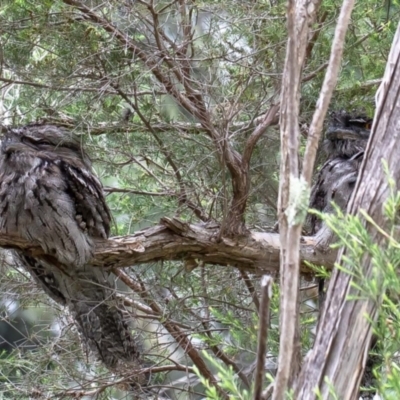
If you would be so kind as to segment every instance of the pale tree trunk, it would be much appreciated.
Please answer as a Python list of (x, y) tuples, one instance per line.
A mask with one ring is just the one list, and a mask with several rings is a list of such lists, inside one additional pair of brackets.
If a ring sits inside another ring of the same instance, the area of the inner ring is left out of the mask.
[(300, 88), (302, 66), (305, 59), (309, 30), (314, 21), (319, 1), (288, 1), (288, 41), (281, 99), (281, 161), (279, 202), (278, 206), (281, 243), (281, 296), (280, 319), (280, 344), (277, 375), (274, 384), (273, 400), (279, 400), (284, 398), (287, 387), (291, 385), (300, 369), (301, 355), (298, 295), (299, 283), (299, 256), (301, 231), (308, 204), (308, 198), (315, 158), (322, 126), (337, 79), (342, 55), (345, 35), (349, 21), (354, 0), (346, 0), (343, 4), (336, 29), (327, 71), (310, 128), (301, 176), (298, 168), (299, 136), (299, 123), (298, 118), (300, 102)]
[[(356, 300), (348, 301), (349, 295), (353, 298), (362, 298), (360, 290), (351, 285), (351, 276), (343, 271), (335, 270), (332, 277), (327, 296), (325, 311), (322, 317), (314, 346), (307, 356), (297, 382), (294, 398), (303, 400), (316, 399), (315, 388), (319, 389), (323, 399), (329, 399), (329, 386), (333, 387), (338, 399), (357, 399), (359, 387), (367, 358), (371, 336), (371, 326), (366, 317), (368, 314), (373, 322), (377, 319), (380, 304), (371, 300)], [(389, 190), (381, 159), (386, 159), (393, 178), (397, 184), (397, 189), (400, 184), (400, 165), (398, 153), (399, 149), (400, 125), (399, 91), (400, 85), (400, 26), (399, 24), (392, 46), (383, 81), (379, 91), (377, 109), (370, 141), (365, 154), (354, 197), (349, 207), (349, 211), (354, 213), (360, 208), (364, 209), (381, 228), (385, 229), (386, 222), (382, 214), (382, 206), (388, 196)], [(366, 277), (371, 276), (373, 265), (370, 255), (365, 255), (362, 265), (362, 275)], [(369, 223), (367, 229), (375, 243), (379, 245), (386, 239)], [(338, 255), (339, 263), (347, 249), (343, 249)]]
[[(298, 157), (300, 133), (299, 126), (300, 91), (301, 77), (308, 39), (309, 29), (315, 20), (320, 1), (312, 1), (306, 0), (300, 1), (288, 0), (287, 19), (288, 37), (281, 93), (281, 124), (280, 129), (281, 139), (280, 181), (278, 207), (279, 227), (281, 245), (280, 258), (281, 307), (280, 316), (280, 342), (278, 364), (278, 369), (274, 385), (273, 400), (280, 400), (288, 387), (292, 382), (293, 377), (298, 371), (300, 364), (300, 330), (298, 314), (299, 266), (299, 253), (301, 232), (303, 220), (296, 218), (289, 220), (287, 212), (291, 204), (295, 182), (299, 180), (299, 161)], [(294, 213), (299, 212), (295, 208)], [(306, 11), (310, 9), (310, 14)]]

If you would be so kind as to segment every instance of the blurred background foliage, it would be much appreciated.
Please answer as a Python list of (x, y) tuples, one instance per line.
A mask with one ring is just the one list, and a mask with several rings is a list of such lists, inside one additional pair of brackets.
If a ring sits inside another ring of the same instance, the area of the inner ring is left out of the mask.
[[(202, 210), (203, 220), (223, 221), (231, 198), (231, 176), (223, 163), (215, 142), (211, 140), (199, 118), (178, 100), (157, 76), (157, 71), (171, 82), (177, 91), (201, 100), (211, 124), (233, 149), (241, 153), (257, 121), (279, 97), (286, 46), (286, 1), (134, 1), (2, 1), (0, 12), (0, 123), (4, 126), (41, 122), (62, 124), (79, 134), (106, 189), (107, 199), (114, 216), (113, 234), (124, 235), (155, 225), (164, 216), (176, 216), (192, 222), (200, 222), (195, 209)], [(146, 287), (149, 298), (161, 305), (165, 314), (154, 320), (142, 311), (132, 310), (134, 328), (143, 338), (143, 347), (151, 363), (170, 364), (170, 357), (183, 364), (191, 364), (183, 352), (164, 331), (163, 319), (183, 323), (197, 347), (207, 350), (221, 366), (228, 363), (215, 353), (215, 347), (224, 352), (250, 380), (256, 351), (257, 315), (252, 287), (257, 295), (259, 277), (246, 275), (224, 267), (201, 265), (191, 271), (182, 263), (166, 261), (133, 267), (127, 273)], [(132, 398), (109, 383), (117, 379), (97, 365), (79, 345), (70, 317), (35, 288), (24, 271), (15, 266), (5, 252), (1, 268), (0, 383), (0, 394), (5, 398), (52, 398), (81, 390), (85, 398)], [(364, 0), (356, 4), (347, 36), (341, 72), (330, 110), (362, 110), (371, 117), (374, 112), (374, 96), (382, 76), (399, 15), (399, 1)], [(276, 221), (276, 206), (279, 170), (279, 128), (273, 125), (259, 140), (251, 158), (250, 195), (246, 212), (247, 227), (261, 231), (269, 230)], [(303, 76), (301, 107), (301, 131), (305, 138), (327, 64), (341, 1), (325, 0), (322, 5), (308, 46)], [(177, 371), (157, 374), (155, 381), (166, 399), (204, 398), (205, 388), (199, 381)], [(278, 291), (275, 287), (273, 296), (267, 371), (274, 372), (278, 337)], [(312, 343), (312, 328), (316, 323), (310, 289), (304, 292), (303, 318), (304, 350)], [(103, 22), (94, 24), (79, 4), (96, 13)], [(125, 296), (138, 297), (119, 285)], [(133, 43), (137, 51), (132, 53), (129, 43)], [(184, 82), (179, 79), (181, 75), (190, 77)]]

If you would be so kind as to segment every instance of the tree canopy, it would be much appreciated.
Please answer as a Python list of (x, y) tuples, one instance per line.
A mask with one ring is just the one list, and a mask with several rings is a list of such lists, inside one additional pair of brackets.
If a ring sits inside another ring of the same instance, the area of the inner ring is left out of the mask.
[[(0, 12), (0, 112), (2, 128), (36, 122), (62, 125), (80, 135), (103, 185), (114, 218), (113, 237), (109, 242), (99, 242), (93, 264), (114, 270), (121, 304), (129, 313), (151, 376), (146, 398), (251, 398), (257, 351), (257, 336), (262, 313), (260, 275), (266, 272), (278, 276), (280, 240), (277, 231), (282, 119), (282, 88), (290, 84), (286, 67), (289, 28), (287, 12), (293, 2), (277, 1), (99, 1), (51, 0), (33, 2), (21, 0), (4, 3)], [(123, 390), (130, 376), (115, 376), (103, 368), (80, 344), (70, 316), (38, 290), (25, 271), (4, 252), (1, 277), (3, 321), (0, 363), (0, 393), (7, 398), (134, 398), (135, 394)], [(398, 1), (384, 2), (366, 0), (355, 5), (346, 36), (338, 80), (329, 110), (361, 110), (372, 118), (375, 108), (375, 95), (384, 73), (399, 16)], [(301, 93), (298, 116), (299, 154), (304, 155), (312, 117), (328, 65), (336, 25), (342, 1), (309, 1), (309, 14), (316, 13), (306, 38), (299, 86)], [(303, 276), (299, 308), (303, 354), (313, 345), (317, 313), (313, 280), (314, 269), (306, 261), (331, 269), (336, 253), (324, 254), (313, 248), (313, 238), (306, 237), (300, 244)], [(271, 294), (266, 369), (272, 376), (276, 374), (279, 343), (279, 286), (276, 278)], [(38, 252), (36, 245), (0, 235), (1, 247), (24, 246)], [(317, 164), (323, 161), (323, 154), (317, 153)]]

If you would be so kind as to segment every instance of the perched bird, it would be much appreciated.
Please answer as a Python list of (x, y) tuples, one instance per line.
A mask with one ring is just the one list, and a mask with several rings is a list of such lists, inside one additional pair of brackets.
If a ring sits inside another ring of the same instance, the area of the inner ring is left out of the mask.
[[(332, 201), (338, 206), (345, 212), (355, 186), (366, 146), (369, 138), (372, 124), (372, 119), (362, 116), (356, 116), (342, 111), (333, 113), (323, 144), (323, 148), (327, 156), (327, 160), (319, 172), (311, 193), (310, 207), (326, 213), (333, 212)], [(322, 250), (327, 250), (330, 244), (335, 240), (333, 232), (315, 215), (309, 213), (308, 222), (311, 229), (311, 234), (316, 236), (316, 246)], [(368, 387), (373, 386), (374, 377), (373, 370), (377, 362), (377, 356), (369, 356), (367, 362), (361, 386)], [(320, 309), (324, 302), (324, 280), (319, 278), (319, 299)], [(371, 392), (360, 393), (361, 398), (373, 398)], [(377, 338), (373, 336), (371, 348), (376, 346)]]
[[(310, 203), (310, 208), (326, 213), (333, 212), (332, 201), (345, 212), (355, 185), (367, 142), (368, 142), (372, 120), (364, 116), (354, 116), (345, 112), (337, 112), (331, 114), (331, 121), (325, 135), (325, 139), (322, 146), (327, 156), (327, 160), (318, 173), (316, 180), (311, 192)], [(327, 250), (334, 239), (333, 232), (314, 214), (309, 214), (307, 223), (310, 228), (310, 233), (316, 236), (316, 245), (322, 250)]]
[(9, 130), (5, 133), (1, 143), (0, 174), (0, 230), (4, 233), (17, 236), (40, 245), (45, 255), (39, 257), (20, 250), (13, 250), (16, 261), (24, 267), (34, 279), (53, 300), (69, 309), (75, 320), (82, 338), (99, 359), (111, 370), (124, 366), (137, 366), (140, 355), (123, 314), (116, 304), (115, 290), (109, 279), (109, 272), (88, 265), (94, 250), (94, 239), (101, 238), (105, 239), (109, 236), (111, 216), (103, 195), (101, 183), (93, 173), (90, 161), (76, 136), (61, 127), (35, 124)]
[[(331, 120), (324, 139), (322, 146), (327, 156), (327, 160), (320, 170), (311, 191), (310, 202), (310, 208), (326, 213), (332, 213), (334, 209), (332, 203), (333, 201), (341, 210), (345, 211), (355, 186), (372, 124), (372, 120), (364, 116), (356, 116), (343, 111), (331, 113)], [(316, 247), (322, 251), (327, 251), (335, 239), (334, 234), (329, 227), (314, 214), (309, 214), (306, 223), (310, 230), (310, 234), (315, 236)], [(324, 302), (324, 289), (325, 281), (321, 277), (318, 281), (319, 303), (321, 309)]]

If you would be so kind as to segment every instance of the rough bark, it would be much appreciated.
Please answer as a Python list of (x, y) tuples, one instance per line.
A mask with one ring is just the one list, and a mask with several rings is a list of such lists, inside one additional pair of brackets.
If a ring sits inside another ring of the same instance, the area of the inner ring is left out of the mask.
[[(300, 93), (301, 75), (305, 58), (310, 26), (314, 23), (320, 3), (320, 0), (312, 0), (296, 1), (290, 0), (288, 4), (287, 15), (288, 38), (281, 94), (281, 156), (278, 210), (281, 245), (281, 293), (280, 326), (281, 338), (279, 348), (278, 370), (274, 386), (273, 400), (279, 400), (283, 397), (288, 385), (293, 382), (293, 378), (299, 371), (301, 358), (300, 339), (300, 327), (298, 307), (298, 296), (300, 263), (299, 256), (301, 231), (304, 220), (299, 216), (303, 211), (292, 203), (294, 198), (299, 196), (294, 194), (296, 183), (299, 179), (299, 142), (300, 136), (299, 125)], [(288, 216), (290, 208), (296, 214), (295, 218)], [(311, 176), (307, 184), (310, 185)]]
[[(297, 383), (295, 398), (308, 399), (316, 399), (315, 389), (318, 388), (324, 399), (329, 398), (330, 386), (334, 388), (338, 399), (357, 399), (359, 386), (364, 370), (371, 338), (371, 326), (366, 317), (368, 314), (373, 321), (377, 318), (380, 303), (369, 300), (361, 300), (360, 290), (351, 285), (352, 277), (344, 272), (335, 269), (332, 277), (327, 296), (326, 304), (314, 346), (306, 358)], [(383, 82), (378, 93), (378, 102), (371, 139), (368, 145), (352, 202), (349, 206), (349, 211), (353, 213), (360, 208), (365, 209), (378, 225), (385, 229), (386, 222), (382, 214), (382, 206), (388, 195), (388, 183), (382, 165), (382, 159), (386, 160), (392, 175), (399, 188), (400, 178), (400, 167), (398, 156), (400, 109), (394, 106), (399, 103), (400, 69), (400, 27), (399, 25), (392, 47)], [(363, 276), (370, 277), (373, 266), (373, 261), (370, 256), (366, 255), (362, 264)], [(366, 226), (375, 243), (382, 244), (385, 238), (371, 225)], [(339, 260), (346, 255), (346, 248), (338, 254)], [(347, 301), (349, 296), (359, 300)]]
[[(222, 238), (218, 241), (219, 229), (218, 224), (189, 224), (176, 219), (163, 218), (160, 225), (148, 228), (128, 236), (115, 237), (103, 241), (97, 240), (95, 256), (91, 262), (93, 266), (112, 267), (124, 267), (161, 260), (197, 260), (212, 264), (242, 268), (258, 274), (267, 273), (278, 273), (280, 244), (278, 234), (265, 232), (252, 232), (248, 236), (235, 239)], [(335, 252), (323, 253), (314, 249), (314, 239), (310, 237), (304, 237), (301, 246), (301, 269), (304, 274), (314, 274), (305, 262), (332, 267), (336, 256)], [(31, 254), (39, 257), (43, 252), (39, 246), (19, 238), (0, 234), (0, 247), (18, 249), (23, 249)]]

